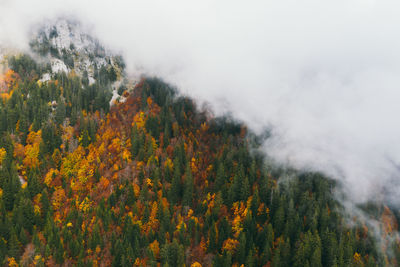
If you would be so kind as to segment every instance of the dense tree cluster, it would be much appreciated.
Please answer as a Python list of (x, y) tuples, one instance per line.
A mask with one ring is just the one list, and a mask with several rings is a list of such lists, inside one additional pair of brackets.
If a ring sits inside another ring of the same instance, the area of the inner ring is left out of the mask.
[(84, 266), (191, 266), (330, 266), (374, 266), (395, 265), (400, 259), (396, 253), (385, 255), (379, 252), (365, 224), (349, 227), (341, 214), (341, 207), (332, 196), (334, 182), (318, 174), (290, 171), (264, 166), (265, 159), (255, 151), (256, 142), (249, 135), (245, 127), (226, 118), (214, 118), (208, 111), (199, 111), (191, 99), (177, 95), (174, 89), (157, 79), (142, 79), (131, 92), (124, 92), (125, 101), (109, 107), (110, 85), (114, 78), (105, 76), (90, 87), (80, 76), (73, 73), (56, 75), (49, 81), (40, 83), (39, 78), (47, 69), (25, 55), (10, 59), (10, 72), (0, 104), (0, 261), (6, 265), (39, 266), (69, 265)]

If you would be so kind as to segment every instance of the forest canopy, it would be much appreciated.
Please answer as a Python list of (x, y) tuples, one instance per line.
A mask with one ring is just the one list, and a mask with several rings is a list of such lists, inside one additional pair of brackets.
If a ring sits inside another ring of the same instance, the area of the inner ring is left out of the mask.
[[(75, 72), (55, 74), (49, 81), (41, 82), (42, 75), (50, 70), (48, 65), (37, 63), (26, 54), (9, 58), (9, 70), (0, 78), (0, 263), (11, 266), (160, 266), (330, 266), (395, 266), (400, 259), (399, 247), (379, 249), (367, 226), (359, 223), (350, 226), (343, 214), (343, 209), (333, 196), (334, 182), (320, 174), (291, 171), (267, 166), (262, 155), (254, 152), (259, 144), (250, 138), (246, 126), (226, 118), (215, 118), (208, 112), (199, 110), (193, 100), (182, 96), (173, 88), (158, 78), (143, 78), (131, 89), (122, 86), (121, 91), (124, 101), (115, 100), (110, 107), (112, 84), (117, 77), (104, 74), (91, 85)], [(390, 236), (395, 226), (390, 209), (383, 211), (388, 225), (386, 235)]]

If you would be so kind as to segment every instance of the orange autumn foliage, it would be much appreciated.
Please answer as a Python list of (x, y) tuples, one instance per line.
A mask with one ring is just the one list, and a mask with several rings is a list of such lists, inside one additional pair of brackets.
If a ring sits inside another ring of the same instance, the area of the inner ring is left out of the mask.
[(49, 187), (50, 187), (52, 180), (53, 182), (54, 177), (58, 176), (59, 172), (57, 169), (55, 169), (51, 168), (45, 176), (44, 181), (45, 184)]
[(24, 156), (25, 151), (25, 147), (21, 144), (19, 143), (15, 143), (14, 146), (14, 154), (13, 152), (14, 157), (22, 159)]
[(225, 250), (230, 251), (232, 253), (235, 251), (239, 243), (239, 241), (234, 239), (229, 238), (223, 242), (223, 244), (222, 249)]
[(64, 203), (64, 202), (66, 195), (64, 189), (60, 188), (58, 188), (53, 194), (52, 199), (52, 203), (54, 210), (58, 210)]
[(20, 76), (12, 70), (10, 69), (9, 69), (2, 75), (0, 75), (0, 92), (3, 93), (7, 93), (8, 91), (13, 89), (18, 86), (18, 83), (20, 79)]
[(158, 259), (159, 257), (159, 250), (160, 250), (159, 246), (159, 242), (156, 240), (154, 240), (149, 246), (151, 251), (152, 251), (155, 258)]

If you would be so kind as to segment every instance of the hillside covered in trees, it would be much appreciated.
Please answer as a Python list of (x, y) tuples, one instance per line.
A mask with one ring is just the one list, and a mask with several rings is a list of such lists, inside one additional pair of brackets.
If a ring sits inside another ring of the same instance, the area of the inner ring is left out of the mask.
[[(343, 209), (332, 195), (336, 183), (319, 174), (283, 170), (266, 165), (263, 155), (257, 152), (258, 138), (248, 131), (245, 126), (226, 118), (216, 118), (208, 111), (199, 110), (191, 99), (179, 95), (175, 89), (155, 78), (144, 78), (132, 88), (123, 83), (118, 90), (124, 95), (110, 107), (111, 93), (115, 75), (107, 75), (107, 70), (92, 83), (74, 72), (54, 74), (51, 79), (42, 82), (41, 78), (50, 67), (35, 61), (27, 54), (8, 58), (8, 69), (0, 81), (0, 263), (11, 266), (280, 266), (334, 266), (395, 266), (400, 259), (398, 249), (376, 243), (368, 226), (357, 223), (350, 225), (343, 215)], [(385, 210), (388, 236), (397, 227), (391, 210)]]

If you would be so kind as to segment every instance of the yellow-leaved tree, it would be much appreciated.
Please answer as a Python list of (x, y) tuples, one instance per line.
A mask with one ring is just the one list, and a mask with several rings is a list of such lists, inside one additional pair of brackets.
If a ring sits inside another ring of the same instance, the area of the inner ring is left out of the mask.
[(25, 146), (23, 163), (26, 168), (32, 168), (39, 167), (40, 162), (39, 159), (40, 144), (42, 140), (41, 133), (42, 135), (41, 129), (36, 132), (31, 129), (30, 129), (29, 133), (27, 137), (27, 145)]

